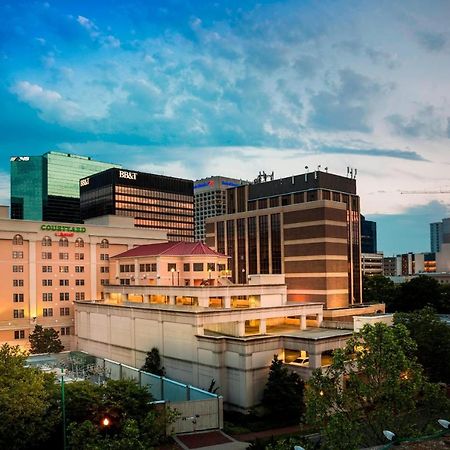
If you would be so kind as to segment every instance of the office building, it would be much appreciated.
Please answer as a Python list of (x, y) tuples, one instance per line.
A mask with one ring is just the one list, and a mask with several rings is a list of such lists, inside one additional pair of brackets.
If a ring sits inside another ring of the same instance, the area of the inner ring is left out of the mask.
[(383, 253), (361, 253), (362, 263), (362, 271), (363, 275), (371, 276), (376, 275), (383, 275)]
[(240, 180), (218, 176), (208, 177), (194, 181), (195, 217), (195, 240), (205, 242), (205, 219), (225, 214), (226, 212), (226, 190), (231, 187), (236, 187), (244, 183)]
[(450, 243), (450, 218), (446, 218), (439, 222), (430, 223), (430, 243), (431, 251), (436, 253), (441, 251), (441, 247), (443, 243)]
[(86, 157), (72, 154), (57, 152), (48, 152), (43, 155), (37, 156), (21, 156), (11, 158), (11, 218), (14, 219), (54, 221), (61, 222), (80, 223), (79, 179), (112, 167), (121, 167), (117, 165), (98, 161)]
[(436, 273), (436, 254), (432, 252), (416, 253), (408, 252), (410, 253), (400, 254), (395, 256), (383, 258), (383, 276), (399, 277), (412, 276), (417, 274)]
[(246, 283), (255, 274), (285, 274), (289, 301), (303, 302), (316, 301), (324, 302), (327, 308), (342, 308), (362, 302), (361, 291), (360, 210), (355, 179), (317, 171), (280, 179), (227, 189), (227, 215), (207, 219), (206, 230), (206, 243), (217, 250), (230, 256), (228, 268), (231, 272), (231, 281), (235, 283)]
[(377, 231), (376, 222), (367, 220), (365, 218), (362, 214), (361, 217), (361, 252), (368, 254), (377, 254)]
[[(72, 347), (71, 338), (74, 333), (74, 316), (73, 305), (75, 300), (102, 298), (104, 288), (109, 282), (109, 258), (130, 249), (136, 245), (167, 241), (166, 232), (135, 228), (132, 220), (128, 218), (111, 216), (91, 220), (83, 224), (14, 220), (0, 217), (0, 272), (2, 276), (2, 288), (0, 292), (0, 343), (8, 342), (12, 345), (28, 346), (28, 335), (37, 324), (58, 330), (66, 348)], [(0, 211), (7, 211), (7, 207), (1, 207)]]
[(184, 179), (120, 169), (113, 168), (80, 180), (81, 216), (83, 220), (108, 214), (113, 215), (132, 217), (136, 227), (167, 230), (169, 240), (194, 241), (193, 190), (193, 181)]
[(383, 275), (387, 277), (396, 276), (397, 276), (397, 258), (394, 256), (390, 257), (383, 257)]

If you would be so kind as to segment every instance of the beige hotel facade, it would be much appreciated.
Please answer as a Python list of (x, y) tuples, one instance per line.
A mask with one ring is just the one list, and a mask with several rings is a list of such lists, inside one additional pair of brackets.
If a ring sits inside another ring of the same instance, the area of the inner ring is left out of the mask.
[(74, 332), (74, 304), (76, 300), (98, 299), (102, 298), (105, 286), (109, 284), (110, 257), (142, 244), (164, 242), (168, 239), (165, 231), (134, 228), (133, 218), (109, 216), (88, 220), (83, 224), (58, 223), (8, 219), (8, 207), (1, 206), (0, 211), (0, 277), (2, 281), (0, 293), (0, 342), (7, 342), (13, 345), (28, 346), (28, 338), (36, 323), (45, 327), (52, 327), (60, 333), (61, 339), (66, 348), (71, 348)]

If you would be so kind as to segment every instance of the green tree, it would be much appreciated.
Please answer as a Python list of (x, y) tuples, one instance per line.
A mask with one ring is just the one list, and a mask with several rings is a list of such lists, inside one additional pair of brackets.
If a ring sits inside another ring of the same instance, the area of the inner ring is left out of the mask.
[(17, 347), (11, 347), (5, 343), (0, 349), (0, 448), (11, 450), (46, 448), (58, 426), (60, 417), (55, 400), (58, 390), (54, 376), (49, 374), (45, 374), (38, 369), (25, 367), (26, 355)]
[(304, 403), (303, 399), (304, 389), (304, 383), (297, 373), (290, 371), (283, 363), (283, 361), (278, 359), (278, 355), (274, 355), (270, 368), (268, 380), (263, 393), (262, 403), (274, 419), (281, 422), (285, 422), (298, 423), (304, 410)]
[(422, 369), (415, 358), (416, 346), (406, 327), (400, 324), (390, 327), (379, 323), (372, 326), (368, 325), (349, 339), (345, 348), (336, 350), (333, 355), (332, 363), (325, 372), (316, 370), (309, 381), (306, 393), (307, 417), (309, 422), (323, 427), (325, 441), (324, 448), (336, 450), (350, 450), (385, 442), (382, 432), (383, 428), (391, 430), (401, 437), (419, 432), (413, 425), (418, 423), (417, 410), (423, 420), (433, 421), (442, 409), (448, 408), (448, 403), (438, 386), (428, 383), (424, 377)]
[(161, 359), (160, 354), (158, 348), (154, 347), (147, 354), (146, 359), (143, 366), (142, 366), (141, 370), (154, 374), (161, 376), (165, 376), (165, 369), (161, 365)]
[(441, 321), (435, 312), (431, 307), (427, 307), (422, 310), (409, 313), (397, 313), (394, 317), (394, 322), (406, 326), (417, 345), (417, 358), (419, 362), (424, 368), (427, 375), (431, 381), (450, 384), (450, 327)]
[(438, 303), (436, 305), (436, 311), (439, 313), (446, 314), (450, 314), (450, 284), (444, 284), (440, 285), (440, 299)]
[(435, 307), (440, 305), (441, 295), (441, 290), (438, 282), (434, 279), (425, 275), (421, 275), (413, 278), (411, 280), (401, 284), (398, 289), (394, 300), (390, 306), (389, 304), (389, 311), (394, 312), (409, 312), (421, 309), (428, 305)]
[(40, 325), (36, 325), (33, 331), (29, 336), (29, 340), (31, 347), (29, 352), (33, 354), (44, 353), (58, 353), (65, 349), (59, 338), (59, 332), (58, 332), (52, 328), (44, 328)]
[(382, 303), (391, 304), (395, 298), (396, 293), (396, 289), (395, 285), (389, 278), (382, 275), (376, 275), (370, 276), (364, 275), (363, 280), (363, 298), (365, 302), (370, 303)]

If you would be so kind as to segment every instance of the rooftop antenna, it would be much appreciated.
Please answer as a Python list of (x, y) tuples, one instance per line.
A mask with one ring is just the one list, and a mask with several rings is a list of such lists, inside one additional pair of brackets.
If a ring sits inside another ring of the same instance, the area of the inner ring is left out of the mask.
[(357, 171), (356, 167), (354, 170), (354, 179), (356, 179)]
[(350, 172), (350, 168), (348, 165), (347, 167), (347, 176), (348, 178)]
[(305, 182), (307, 182), (307, 176), (309, 172), (308, 173), (309, 167), (307, 166), (305, 166), (306, 173), (305, 174)]

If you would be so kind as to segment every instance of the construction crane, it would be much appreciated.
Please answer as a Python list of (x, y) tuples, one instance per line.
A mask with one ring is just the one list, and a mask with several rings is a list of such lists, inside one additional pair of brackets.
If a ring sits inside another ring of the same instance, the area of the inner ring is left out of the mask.
[(434, 190), (436, 191), (430, 190), (431, 191), (421, 190), (403, 191), (399, 192), (402, 194), (445, 194), (450, 194), (450, 190), (446, 190), (442, 189), (440, 190)]

